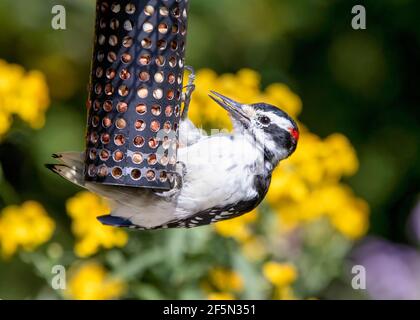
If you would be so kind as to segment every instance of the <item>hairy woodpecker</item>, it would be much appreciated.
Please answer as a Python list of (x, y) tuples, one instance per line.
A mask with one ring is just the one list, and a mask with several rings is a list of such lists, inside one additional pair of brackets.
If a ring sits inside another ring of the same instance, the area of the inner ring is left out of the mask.
[(299, 137), (298, 128), (294, 120), (283, 111), (274, 106), (263, 103), (255, 104), (242, 104), (215, 92), (211, 92), (210, 97), (229, 113), (234, 128), (232, 133), (206, 136), (194, 132), (190, 140), (187, 130), (197, 130), (187, 117), (182, 118), (180, 128), (181, 141), (178, 153), (180, 179), (171, 191), (165, 192), (139, 188), (110, 186), (86, 182), (84, 178), (84, 153), (70, 152), (53, 155), (63, 163), (46, 166), (68, 180), (110, 200), (113, 211), (108, 215), (97, 217), (99, 221), (106, 225), (139, 229), (189, 228), (206, 225), (240, 216), (254, 209), (264, 198), (270, 185), (272, 172), (280, 161), (288, 157), (295, 151)]

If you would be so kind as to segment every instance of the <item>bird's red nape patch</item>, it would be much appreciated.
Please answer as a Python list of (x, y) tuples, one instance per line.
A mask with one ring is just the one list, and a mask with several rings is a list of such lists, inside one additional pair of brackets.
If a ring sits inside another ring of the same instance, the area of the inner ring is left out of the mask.
[(297, 142), (299, 139), (299, 131), (294, 128), (290, 128), (289, 131), (290, 133)]

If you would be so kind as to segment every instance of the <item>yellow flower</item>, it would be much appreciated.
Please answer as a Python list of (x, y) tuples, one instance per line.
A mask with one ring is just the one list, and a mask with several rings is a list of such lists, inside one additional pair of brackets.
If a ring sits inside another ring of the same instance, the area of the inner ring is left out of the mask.
[(220, 267), (216, 267), (210, 270), (209, 277), (210, 281), (216, 289), (221, 292), (239, 292), (243, 290), (244, 284), (242, 277), (235, 271)]
[[(261, 77), (258, 72), (255, 71), (250, 69), (241, 69), (237, 74), (237, 78), (238, 76), (240, 86), (245, 86), (246, 88), (250, 88), (256, 95), (259, 93), (260, 87)], [(234, 85), (235, 88), (238, 84)]]
[(269, 86), (265, 91), (261, 91), (261, 77), (256, 71), (249, 69), (243, 69), (234, 74), (224, 74), (218, 77), (216, 73), (209, 69), (202, 69), (197, 72), (196, 77), (196, 90), (192, 99), (189, 114), (191, 119), (199, 126), (203, 126), (208, 128), (231, 129), (231, 123), (227, 114), (210, 99), (208, 97), (209, 90), (213, 90), (244, 103), (257, 103), (262, 101), (276, 105), (295, 117), (301, 110), (301, 99), (289, 89), (286, 85), (278, 83)]
[(291, 264), (287, 263), (268, 262), (263, 265), (263, 273), (264, 277), (268, 280), (274, 285), (278, 287), (285, 287), (290, 285), (296, 281), (297, 275), (297, 271), (295, 267)]
[(22, 79), (21, 84), (22, 88), (21, 95), (21, 104), (16, 112), (19, 116), (33, 128), (38, 129), (43, 127), (45, 122), (44, 114), (49, 104), (48, 89), (44, 75), (38, 71), (31, 71)]
[(277, 203), (272, 203), (273, 207), (277, 213), (280, 220), (279, 222), (283, 227), (292, 228), (304, 223), (311, 222), (323, 217), (328, 218), (333, 226), (344, 235), (353, 240), (363, 236), (367, 231), (369, 224), (369, 207), (364, 201), (354, 196), (351, 189), (341, 184), (333, 183), (320, 185), (309, 192), (303, 201), (280, 201)]
[[(340, 179), (344, 176), (354, 174), (358, 166), (358, 162), (354, 149), (343, 135), (333, 134), (324, 140), (304, 130), (296, 152), (291, 158), (283, 162), (273, 173), (271, 186), (266, 199), (278, 214), (282, 226), (287, 229), (297, 227), (302, 223), (314, 221), (322, 217), (329, 218), (333, 226), (342, 233), (352, 239), (362, 236), (368, 230), (368, 211), (367, 204), (362, 211), (360, 206), (354, 206), (360, 200), (354, 196), (349, 188), (339, 183)], [(347, 210), (354, 214), (340, 215), (343, 210)], [(349, 220), (347, 224), (345, 219), (353, 219), (354, 224)]]
[(277, 106), (295, 118), (301, 111), (302, 107), (302, 102), (300, 98), (290, 90), (291, 89), (284, 84), (280, 83), (276, 83), (269, 85), (266, 89), (265, 94), (267, 98), (263, 101)]
[[(282, 231), (287, 230), (318, 219), (327, 217), (338, 231), (351, 239), (357, 238), (366, 233), (368, 226), (368, 206), (355, 205), (361, 200), (355, 197), (349, 189), (340, 184), (340, 180), (345, 176), (352, 176), (358, 169), (358, 160), (354, 149), (349, 141), (344, 135), (335, 133), (323, 139), (310, 132), (305, 126), (299, 123), (300, 133), (300, 139), (296, 152), (288, 159), (282, 162), (278, 168), (273, 172), (271, 185), (266, 197), (267, 201), (277, 214)], [(230, 129), (231, 125), (227, 113), (220, 109), (208, 96), (210, 89), (242, 102), (248, 103), (265, 102), (279, 107), (295, 118), (302, 110), (302, 101), (287, 85), (280, 83), (271, 84), (265, 90), (261, 90), (261, 76), (256, 72), (249, 69), (243, 69), (234, 74), (224, 74), (219, 76), (213, 71), (206, 68), (197, 72), (196, 89), (189, 114), (196, 124), (209, 128)], [(247, 242), (250, 249), (254, 236), (253, 221), (248, 221), (249, 214), (242, 217), (218, 223), (214, 227), (217, 233), (225, 237), (230, 237), (241, 243), (244, 249)]]
[(0, 136), (8, 131), (12, 121), (11, 116), (15, 114), (19, 116), (22, 120), (26, 122), (33, 128), (37, 129), (43, 127), (45, 120), (45, 113), (49, 105), (49, 96), (48, 89), (44, 75), (38, 71), (31, 71), (26, 73), (22, 67), (14, 64), (9, 64), (0, 59)]
[(88, 262), (79, 267), (70, 279), (68, 285), (65, 295), (72, 299), (83, 300), (106, 300), (119, 298), (125, 292), (125, 284), (120, 280), (116, 278), (112, 278), (107, 275), (107, 272), (102, 265), (92, 262)]
[(12, 121), (10, 115), (0, 109), (0, 137), (8, 131), (10, 127)]
[(72, 231), (76, 238), (75, 253), (80, 257), (85, 257), (90, 256), (98, 252), (101, 247), (108, 249), (115, 247), (122, 247), (128, 242), (128, 236), (126, 232), (120, 229), (102, 225), (97, 221), (96, 217), (102, 215), (107, 214), (110, 210), (108, 205), (105, 200), (89, 192), (83, 191), (68, 200), (66, 205), (67, 211), (72, 220)]
[(208, 300), (235, 300), (235, 297), (230, 293), (209, 293), (207, 297)]
[(334, 227), (338, 230), (344, 235), (353, 240), (357, 239), (361, 237), (366, 234), (369, 225), (368, 214), (369, 209), (367, 204), (361, 199), (356, 199), (352, 205), (343, 206), (342, 210), (338, 210), (332, 214), (331, 221)]
[(26, 251), (31, 251), (33, 250), (50, 239), (53, 233), (55, 226), (54, 222), (47, 214), (42, 205), (34, 201), (26, 201), (20, 206), (9, 206), (3, 209), (0, 216), (0, 245), (2, 253), (6, 258), (12, 255), (17, 251), (19, 247)]
[(267, 254), (267, 245), (262, 237), (258, 237), (254, 235), (252, 236), (245, 240), (247, 241), (242, 242), (241, 250), (245, 257), (246, 257), (251, 261), (258, 261), (264, 259)]
[(276, 300), (296, 300), (296, 296), (294, 294), (293, 290), (290, 286), (286, 286), (284, 287), (276, 287), (274, 291), (274, 297), (272, 297)]
[(346, 137), (340, 134), (332, 134), (324, 141), (327, 146), (325, 154), (325, 163), (327, 174), (330, 176), (340, 177), (342, 175), (350, 176), (356, 173), (358, 169), (358, 162), (355, 151)]
[(228, 220), (222, 221), (213, 225), (218, 234), (224, 237), (229, 237), (233, 238), (239, 242), (244, 242), (252, 235), (252, 231), (250, 225), (256, 221), (257, 217), (257, 210), (254, 210), (237, 218)]

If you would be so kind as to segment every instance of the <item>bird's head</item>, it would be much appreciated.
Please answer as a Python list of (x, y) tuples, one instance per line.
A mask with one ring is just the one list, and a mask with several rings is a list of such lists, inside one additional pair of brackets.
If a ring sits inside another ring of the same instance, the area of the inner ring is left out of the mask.
[(290, 156), (296, 149), (299, 137), (299, 130), (296, 123), (287, 113), (276, 107), (265, 103), (251, 104), (242, 104), (220, 94), (212, 91), (210, 97), (226, 110), (227, 110), (232, 120), (234, 127), (234, 132), (250, 136), (264, 153), (265, 158), (272, 163), (273, 167), (280, 161)]

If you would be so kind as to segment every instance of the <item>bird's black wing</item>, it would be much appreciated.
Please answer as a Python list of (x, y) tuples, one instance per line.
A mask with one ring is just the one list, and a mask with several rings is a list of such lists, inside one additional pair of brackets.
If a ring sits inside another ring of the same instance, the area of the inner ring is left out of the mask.
[(153, 230), (173, 228), (192, 228), (207, 225), (226, 220), (238, 217), (256, 208), (262, 200), (267, 192), (271, 176), (267, 179), (263, 180), (259, 177), (256, 178), (256, 190), (258, 190), (259, 195), (252, 199), (241, 201), (233, 204), (205, 209), (186, 218), (182, 219), (173, 220), (162, 225), (150, 228), (145, 227), (133, 224), (132, 222), (126, 219), (109, 215), (98, 217), (99, 221), (104, 224), (119, 227), (141, 230)]
[(243, 201), (237, 203), (222, 207), (216, 207), (204, 210), (197, 213), (189, 217), (183, 219), (175, 220), (161, 226), (155, 227), (153, 229), (180, 228), (192, 228), (196, 227), (203, 226), (230, 219), (238, 217), (244, 214), (253, 210), (259, 203), (258, 199), (253, 200)]
[(192, 228), (212, 224), (221, 221), (238, 217), (255, 209), (264, 198), (270, 184), (271, 176), (265, 178), (261, 176), (255, 176), (255, 188), (258, 194), (255, 198), (238, 202), (221, 207), (210, 208), (196, 213), (189, 217), (169, 222), (169, 223), (153, 228), (153, 229), (176, 228)]
[(213, 224), (222, 221), (238, 217), (254, 209), (258, 205), (258, 201), (251, 200), (249, 201), (244, 201), (224, 207), (217, 207), (204, 210), (197, 213), (189, 217), (182, 219), (174, 220), (168, 223), (158, 226), (152, 228), (148, 228), (136, 225), (126, 219), (109, 215), (98, 217), (98, 220), (103, 224), (117, 227), (121, 227), (140, 230), (155, 230), (173, 228), (191, 228)]

